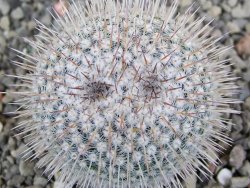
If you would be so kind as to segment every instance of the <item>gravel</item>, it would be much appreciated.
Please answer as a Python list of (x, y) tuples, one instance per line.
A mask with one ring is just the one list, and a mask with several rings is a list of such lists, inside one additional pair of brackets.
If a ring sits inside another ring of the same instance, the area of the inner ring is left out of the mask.
[(236, 169), (239, 169), (242, 165), (244, 161), (246, 158), (246, 153), (244, 149), (241, 145), (237, 145), (235, 146), (234, 146), (230, 153), (229, 158), (230, 156), (229, 163), (230, 165)]
[(3, 125), (1, 121), (0, 123), (0, 133), (1, 133), (3, 129)]
[(239, 33), (241, 30), (239, 26), (238, 27), (237, 23), (233, 22), (228, 22), (227, 25), (226, 25), (230, 33)]
[(0, 8), (0, 12), (4, 15), (8, 14), (10, 10), (11, 7), (10, 6), (7, 1), (8, 0), (0, 0), (0, 6), (1, 4)]
[(18, 7), (11, 12), (11, 17), (15, 20), (19, 20), (23, 18), (24, 16), (24, 14), (22, 8)]
[(24, 160), (21, 160), (19, 164), (19, 170), (21, 175), (26, 176), (33, 176), (34, 174), (34, 163), (33, 163), (29, 161), (25, 162)]
[(209, 9), (208, 14), (215, 18), (219, 16), (220, 16), (220, 15), (222, 12), (222, 8), (218, 6), (213, 6)]
[(239, 170), (239, 172), (242, 176), (246, 176), (250, 177), (250, 162), (246, 160), (242, 166)]
[(3, 16), (0, 21), (0, 27), (4, 30), (8, 31), (10, 26), (10, 21), (8, 16)]
[(248, 177), (233, 177), (232, 180), (231, 187), (234, 188), (244, 188), (248, 186), (250, 182), (250, 178)]
[(238, 0), (228, 0), (228, 4), (230, 7), (234, 7), (237, 3)]
[(230, 185), (232, 176), (232, 172), (228, 169), (226, 168), (224, 168), (220, 170), (217, 176), (217, 179), (220, 184), (224, 186), (226, 186)]
[[(241, 92), (239, 97), (244, 103), (233, 107), (243, 112), (238, 115), (228, 115), (226, 118), (232, 119), (232, 125), (230, 125), (232, 131), (229, 137), (232, 138), (232, 146), (223, 145), (225, 150), (220, 156), (221, 163), (217, 166), (209, 164), (215, 175), (209, 180), (203, 179), (203, 182), (196, 178), (191, 178), (187, 188), (221, 188), (225, 187), (236, 188), (243, 188), (250, 187), (249, 176), (250, 178), (250, 54), (240, 54), (234, 47), (227, 56), (234, 65), (230, 67), (236, 75), (241, 78), (236, 82), (241, 88)], [(18, 60), (14, 52), (9, 47), (15, 48), (29, 53), (30, 49), (19, 37), (24, 36), (30, 38), (38, 32), (35, 29), (36, 26), (33, 18), (36, 18), (46, 25), (50, 25), (52, 18), (46, 9), (50, 7), (53, 1), (49, 0), (42, 0), (38, 1), (32, 0), (0, 0), (0, 91), (14, 90), (8, 85), (17, 83), (16, 79), (1, 76), (5, 74), (23, 73), (21, 69), (9, 63), (10, 59)], [(36, 161), (33, 162), (21, 160), (20, 153), (27, 148), (25, 145), (26, 141), (20, 136), (13, 137), (15, 131), (11, 130), (17, 123), (18, 120), (12, 118), (10, 114), (3, 113), (16, 110), (17, 106), (8, 104), (16, 99), (12, 96), (0, 94), (0, 188), (62, 188), (65, 186), (56, 181), (56, 177), (48, 182), (46, 175), (41, 175), (44, 169), (38, 170), (35, 166)], [(180, 0), (180, 10), (186, 10), (182, 7), (187, 7), (195, 1), (200, 7), (198, 13), (202, 16), (206, 15), (208, 18), (206, 22), (211, 18), (216, 18), (212, 25), (215, 29), (213, 35), (220, 36), (225, 33), (230, 32), (222, 41), (223, 45), (237, 45), (241, 38), (250, 33), (250, 0)]]
[(36, 185), (43, 187), (47, 185), (48, 181), (46, 178), (36, 175), (34, 178), (33, 184)]

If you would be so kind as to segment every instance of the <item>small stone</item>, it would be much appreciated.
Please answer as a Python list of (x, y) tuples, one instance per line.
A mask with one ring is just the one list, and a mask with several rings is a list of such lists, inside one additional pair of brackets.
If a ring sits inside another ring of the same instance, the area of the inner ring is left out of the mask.
[(0, 8), (0, 12), (4, 15), (7, 15), (10, 10), (10, 5), (9, 5), (7, 0), (0, 0), (0, 6), (1, 4)]
[(250, 23), (247, 23), (245, 26), (245, 28), (248, 34), (249, 32), (250, 34)]
[(226, 186), (230, 184), (232, 176), (232, 172), (228, 169), (226, 168), (224, 168), (220, 170), (217, 176), (217, 179), (220, 184), (224, 186)]
[(246, 25), (248, 22), (248, 20), (240, 18), (241, 19), (235, 19), (233, 22), (238, 25), (241, 30), (243, 30)]
[(15, 175), (18, 175), (19, 174), (18, 167), (19, 166), (13, 165), (10, 167), (11, 168), (7, 170), (13, 175), (11, 176)]
[(20, 185), (25, 179), (25, 177), (24, 176), (16, 175), (12, 177), (7, 183), (8, 186), (11, 186), (20, 187)]
[(0, 133), (1, 133), (3, 129), (3, 125), (1, 121), (0, 123)]
[[(224, 12), (221, 17), (221, 18), (224, 22), (228, 22), (231, 21), (232, 17), (231, 14)], [(231, 10), (230, 11), (231, 13)]]
[(221, 31), (219, 29), (215, 29), (211, 34), (213, 36), (217, 38), (221, 37), (223, 35)]
[(232, 22), (228, 22), (227, 25), (227, 27), (230, 33), (239, 33), (241, 31), (240, 28), (236, 23)]
[(221, 4), (221, 6), (223, 9), (224, 10), (229, 13), (231, 13), (231, 7), (227, 4), (224, 2)]
[(201, 4), (203, 9), (206, 10), (210, 9), (212, 7), (212, 3), (211, 0), (201, 0)]
[(237, 3), (238, 0), (228, 0), (228, 5), (232, 7), (235, 7)]
[(6, 42), (4, 38), (4, 36), (3, 38), (0, 34), (0, 53), (4, 53), (4, 51), (6, 47)]
[(218, 17), (222, 12), (222, 11), (221, 7), (217, 6), (213, 6), (209, 9), (208, 14), (214, 17)]
[(244, 103), (244, 109), (248, 110), (249, 112), (250, 110), (250, 96), (247, 98), (246, 99)]
[(27, 176), (25, 180), (25, 183), (28, 185), (32, 185), (33, 183), (33, 179), (35, 178), (31, 176)]
[(23, 18), (24, 16), (23, 10), (19, 7), (15, 9), (11, 12), (11, 17), (16, 20), (19, 20)]
[(8, 149), (12, 150), (16, 147), (16, 143), (13, 137), (9, 137), (8, 142)]
[(49, 26), (51, 23), (52, 19), (50, 15), (49, 14), (45, 14), (40, 20), (41, 22), (42, 23), (47, 26)]
[(19, 170), (21, 175), (26, 176), (30, 176), (34, 175), (34, 169), (33, 171), (34, 165), (34, 163), (30, 162), (26, 162), (23, 160), (21, 160), (19, 164)]
[(39, 185), (44, 187), (48, 182), (48, 180), (43, 177), (37, 175), (34, 177), (34, 181), (33, 184), (35, 185)]
[(229, 162), (231, 166), (237, 169), (239, 169), (243, 164), (243, 162), (246, 158), (246, 152), (245, 152), (243, 147), (241, 145), (237, 145), (235, 146), (234, 146), (230, 153), (230, 154), (229, 158), (230, 156)]
[(249, 56), (250, 54), (250, 35), (248, 34), (244, 36), (237, 42), (237, 45), (236, 43), (235, 48), (237, 52), (240, 56)]
[(241, 175), (250, 177), (250, 162), (249, 161), (245, 161), (243, 165), (239, 170), (239, 171)]
[(53, 188), (61, 188), (65, 186), (63, 183), (56, 181), (55, 181), (53, 185)]
[(9, 17), (7, 16), (3, 16), (0, 21), (0, 27), (5, 30), (8, 31), (10, 26), (10, 24)]
[(30, 31), (34, 29), (35, 29), (36, 25), (37, 24), (33, 21), (29, 21), (27, 24), (27, 26)]
[[(249, 7), (248, 7), (244, 5), (239, 5), (241, 4), (238, 5), (234, 8), (232, 10), (232, 16), (235, 18), (246, 18), (250, 16), (250, 14)], [(245, 4), (247, 4), (246, 2)]]
[(234, 188), (243, 188), (247, 187), (250, 182), (250, 178), (248, 177), (233, 177), (231, 181), (231, 187)]

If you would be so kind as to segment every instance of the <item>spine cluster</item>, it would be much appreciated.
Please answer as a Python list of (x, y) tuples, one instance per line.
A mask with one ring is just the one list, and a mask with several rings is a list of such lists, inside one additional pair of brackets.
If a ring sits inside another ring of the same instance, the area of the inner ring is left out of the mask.
[(57, 173), (60, 180), (69, 188), (75, 185), (82, 187), (181, 187), (181, 181), (186, 179), (190, 174), (196, 174), (196, 168), (206, 176), (209, 176), (208, 163), (217, 164), (217, 152), (222, 148), (215, 142), (218, 140), (226, 143), (230, 141), (224, 133), (227, 121), (220, 117), (222, 113), (236, 113), (228, 105), (238, 101), (231, 98), (237, 91), (232, 81), (235, 79), (227, 69), (228, 61), (219, 59), (220, 55), (229, 48), (216, 46), (219, 40), (210, 35), (211, 31), (208, 24), (201, 28), (204, 18), (198, 18), (190, 23), (196, 12), (191, 12), (192, 6), (187, 10), (185, 14), (176, 16), (177, 2), (168, 7), (166, 1), (130, 0), (119, 1), (111, 0), (92, 0), (84, 3), (74, 2), (66, 9), (64, 16), (55, 18), (57, 26), (51, 29), (38, 22), (38, 28), (40, 32), (35, 41), (28, 41), (37, 52), (32, 56), (18, 52), (27, 63), (15, 63), (31, 72), (25, 76), (16, 76), (25, 81), (26, 91), (17, 93), (23, 96), (20, 100), (24, 109), (18, 112), (20, 117), (25, 117), (18, 127), (23, 128), (22, 132), (30, 138), (29, 149), (25, 154), (29, 158), (39, 158), (38, 167), (44, 167), (50, 178)]

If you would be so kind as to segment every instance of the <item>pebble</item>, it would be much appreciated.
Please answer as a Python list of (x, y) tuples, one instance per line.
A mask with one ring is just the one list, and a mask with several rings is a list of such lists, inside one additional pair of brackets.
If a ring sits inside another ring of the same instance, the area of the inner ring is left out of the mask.
[(236, 7), (234, 6), (236, 5), (238, 0), (228, 0), (228, 5), (232, 7)]
[(242, 166), (244, 161), (246, 158), (246, 152), (245, 152), (243, 147), (241, 145), (237, 145), (235, 146), (234, 146), (230, 153), (229, 158), (229, 162), (231, 166), (237, 169), (238, 169)]
[(21, 160), (19, 164), (19, 170), (21, 175), (26, 176), (33, 176), (34, 174), (34, 169), (33, 171), (34, 167), (34, 163), (30, 162), (31, 161), (26, 162), (23, 160)]
[(201, 0), (200, 2), (203, 9), (206, 10), (210, 9), (212, 7), (212, 3), (211, 0)]
[(239, 26), (234, 22), (228, 22), (226, 26), (227, 26), (229, 32), (232, 33), (239, 33), (241, 31)]
[(61, 188), (65, 186), (63, 183), (56, 181), (55, 181), (53, 185), (53, 188)]
[(224, 186), (226, 186), (230, 184), (232, 176), (232, 172), (228, 169), (226, 168), (224, 168), (220, 170), (217, 176), (217, 179), (220, 184)]
[(27, 176), (25, 180), (25, 184), (30, 185), (34, 184), (33, 183), (33, 181), (34, 177), (32, 176)]
[(12, 176), (14, 177), (10, 179), (7, 183), (7, 185), (11, 186), (20, 187), (20, 185), (25, 179), (25, 177), (24, 176), (16, 175), (14, 176)]
[[(19, 170), (17, 165), (12, 165), (9, 171), (13, 174), (14, 174), (14, 175), (19, 173)], [(9, 157), (10, 157), (10, 156), (9, 155)], [(11, 158), (12, 158), (12, 157), (11, 156)]]
[(0, 27), (5, 30), (8, 31), (10, 26), (10, 21), (8, 16), (3, 16), (0, 21)]
[(0, 134), (2, 132), (3, 128), (3, 124), (4, 123), (0, 122)]
[(247, 187), (250, 182), (250, 178), (248, 177), (233, 177), (231, 181), (231, 187), (234, 188), (243, 188)]
[(0, 6), (1, 4), (0, 8), (0, 12), (4, 15), (7, 15), (9, 13), (10, 9), (10, 5), (8, 4), (8, 0), (0, 0)]
[(250, 96), (248, 97), (247, 97), (244, 103), (244, 108), (249, 111), (250, 111)]
[(237, 6), (232, 9), (232, 16), (235, 18), (245, 18), (250, 17), (250, 10), (249, 12), (250, 6), (249, 8), (250, 4), (250, 0), (249, 3), (247, 3), (248, 1), (243, 5), (238, 4)]
[(6, 42), (4, 38), (4, 36), (3, 38), (0, 34), (0, 53), (4, 53), (4, 51), (6, 47)]
[(33, 184), (35, 185), (39, 185), (44, 187), (44, 185), (45, 187), (48, 182), (49, 181), (45, 178), (37, 175), (34, 177), (34, 181)]
[(250, 34), (250, 23), (247, 23), (245, 26), (245, 28), (248, 34), (249, 32)]
[(9, 137), (8, 142), (8, 149), (11, 150), (15, 149), (16, 145), (15, 139), (13, 137)]
[(221, 7), (217, 6), (213, 6), (209, 9), (208, 14), (211, 15), (213, 17), (218, 17), (222, 12), (222, 11)]
[(23, 10), (19, 7), (18, 7), (11, 12), (11, 17), (16, 20), (19, 20), (23, 18), (24, 16)]
[(40, 20), (40, 22), (47, 26), (49, 26), (51, 23), (52, 19), (50, 15), (49, 14), (45, 14)]
[(35, 29), (36, 25), (37, 24), (33, 21), (29, 21), (27, 24), (28, 30), (30, 31), (34, 29)]
[(245, 161), (243, 165), (239, 170), (239, 171), (241, 175), (250, 177), (250, 162), (249, 161)]
[(221, 5), (223, 9), (224, 10), (229, 13), (231, 12), (231, 7), (229, 5), (224, 2), (221, 4)]

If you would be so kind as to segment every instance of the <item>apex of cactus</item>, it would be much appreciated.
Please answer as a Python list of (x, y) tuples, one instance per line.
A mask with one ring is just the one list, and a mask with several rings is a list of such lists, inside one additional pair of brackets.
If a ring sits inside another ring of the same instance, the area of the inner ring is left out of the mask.
[(44, 167), (50, 178), (58, 173), (59, 181), (63, 182), (66, 187), (72, 187), (76, 184), (80, 187), (181, 187), (181, 180), (185, 180), (191, 174), (196, 174), (196, 168), (206, 176), (210, 176), (207, 163), (217, 164), (217, 152), (222, 148), (214, 140), (218, 140), (227, 143), (231, 140), (224, 134), (227, 121), (221, 117), (222, 112), (235, 113), (228, 105), (238, 101), (231, 97), (237, 91), (232, 80), (235, 79), (227, 68), (227, 60), (219, 60), (220, 55), (229, 48), (216, 46), (217, 39), (210, 35), (209, 23), (202, 28), (203, 17), (191, 22), (196, 12), (191, 12), (191, 7), (182, 15), (176, 15), (177, 0), (168, 8), (165, 0), (125, 0), (121, 2), (113, 0), (92, 0), (84, 3), (74, 2), (65, 10), (65, 15), (55, 18), (57, 25), (52, 28), (48, 28), (38, 21), (38, 27), (39, 33), (34, 41), (28, 41), (36, 51), (34, 55), (29, 55), (19, 52), (26, 63), (15, 63), (30, 72), (25, 76), (19, 76), (26, 84), (26, 92), (21, 92), (23, 105), (24, 110), (18, 112), (20, 117), (25, 117), (24, 121), (18, 125), (31, 141), (28, 143), (29, 149), (25, 154), (29, 158), (39, 158), (38, 167)]

